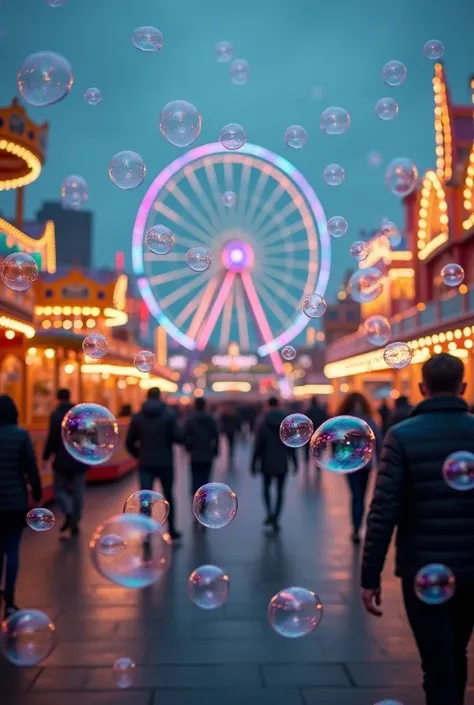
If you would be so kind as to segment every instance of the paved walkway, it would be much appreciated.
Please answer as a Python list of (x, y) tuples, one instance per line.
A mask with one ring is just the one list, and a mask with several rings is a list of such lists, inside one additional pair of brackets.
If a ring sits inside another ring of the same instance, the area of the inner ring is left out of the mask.
[[(384, 584), (384, 617), (379, 621), (364, 614), (359, 606), (358, 571), (359, 554), (349, 542), (348, 497), (344, 479), (325, 474), (318, 480), (302, 471), (290, 481), (280, 536), (267, 535), (263, 530), (259, 480), (248, 475), (248, 449), (243, 445), (238, 448), (237, 469), (231, 476), (222, 460), (217, 464), (216, 479), (229, 482), (239, 496), (240, 510), (231, 527), (196, 536), (192, 530), (186, 467), (181, 455), (177, 463), (178, 526), (183, 532), (182, 546), (175, 549), (173, 565), (164, 584), (142, 591), (125, 590), (104, 581), (92, 568), (87, 545), (94, 528), (105, 518), (120, 511), (126, 496), (137, 487), (133, 476), (119, 483), (89, 488), (82, 534), (77, 542), (59, 541), (57, 529), (43, 535), (28, 531), (24, 544), (18, 601), (22, 606), (43, 608), (57, 624), (57, 646), (40, 668), (18, 669), (0, 661), (0, 702), (4, 705), (227, 705), (371, 705), (385, 698), (399, 699), (403, 705), (421, 705), (420, 672), (411, 636), (403, 618), (398, 581), (392, 577), (392, 560), (388, 561)], [(266, 621), (266, 607), (273, 593), (291, 585), (304, 585), (316, 591), (324, 606), (324, 619), (314, 634), (301, 640), (287, 640), (273, 633)], [(214, 563), (227, 570), (232, 582), (229, 602), (221, 609), (205, 613), (188, 601), (187, 576), (202, 563)], [(111, 666), (118, 656), (130, 656), (137, 664), (135, 683), (131, 689), (120, 691), (114, 685)]]

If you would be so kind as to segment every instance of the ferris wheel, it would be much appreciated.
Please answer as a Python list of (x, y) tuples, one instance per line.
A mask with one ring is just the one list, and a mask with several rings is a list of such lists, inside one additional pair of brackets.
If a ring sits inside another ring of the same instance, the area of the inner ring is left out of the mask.
[[(315, 292), (324, 295), (330, 272), (330, 247), (324, 211), (314, 191), (300, 172), (284, 158), (259, 146), (247, 144), (235, 152), (229, 152), (218, 142), (197, 147), (178, 158), (162, 171), (149, 188), (140, 206), (133, 231), (132, 260), (140, 292), (151, 313), (173, 339), (189, 350), (204, 350), (210, 341), (225, 350), (231, 340), (238, 340), (241, 351), (257, 349), (259, 356), (270, 355), (276, 372), (281, 373), (284, 367), (277, 351), (298, 335), (310, 321), (300, 308), (303, 296)], [(147, 230), (158, 223), (172, 229), (176, 239), (173, 250), (165, 256), (151, 253), (144, 243)], [(211, 252), (212, 264), (207, 271), (196, 273), (186, 266), (186, 252), (197, 245)], [(228, 208), (222, 195), (232, 193), (234, 205)]]

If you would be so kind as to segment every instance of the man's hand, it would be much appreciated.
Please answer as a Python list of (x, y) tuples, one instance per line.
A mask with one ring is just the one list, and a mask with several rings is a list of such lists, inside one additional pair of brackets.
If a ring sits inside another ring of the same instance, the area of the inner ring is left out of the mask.
[(381, 588), (375, 590), (367, 589), (362, 589), (361, 595), (362, 601), (366, 610), (368, 613), (378, 617), (381, 617), (383, 613), (380, 609), (378, 609), (381, 605)]

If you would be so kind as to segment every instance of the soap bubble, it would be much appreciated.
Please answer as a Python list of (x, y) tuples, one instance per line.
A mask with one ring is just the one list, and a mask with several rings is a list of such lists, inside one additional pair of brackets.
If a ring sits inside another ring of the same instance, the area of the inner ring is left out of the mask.
[(459, 264), (453, 263), (449, 263), (444, 266), (441, 271), (441, 278), (444, 284), (451, 287), (456, 287), (462, 284), (465, 275), (464, 270)]
[(384, 360), (388, 366), (394, 369), (403, 369), (409, 365), (413, 357), (413, 353), (410, 347), (407, 343), (397, 341), (387, 345), (384, 350), (383, 355)]
[(107, 339), (102, 334), (92, 333), (85, 337), (82, 344), (82, 349), (87, 356), (94, 359), (101, 359), (108, 353), (108, 346)]
[(320, 623), (323, 615), (323, 609), (320, 599), (313, 591), (300, 587), (289, 587), (275, 594), (270, 601), (267, 612), (268, 620), (272, 629), (280, 635), (287, 638), (298, 638), (306, 636), (315, 630)]
[(135, 30), (132, 35), (132, 44), (137, 50), (148, 53), (160, 51), (163, 46), (163, 35), (157, 28), (150, 26), (144, 26), (136, 29)]
[(99, 543), (99, 551), (105, 556), (114, 556), (118, 555), (124, 551), (125, 547), (125, 542), (122, 537), (115, 534), (105, 534), (100, 536)]
[(114, 678), (116, 686), (122, 689), (128, 688), (133, 684), (136, 665), (132, 659), (128, 657), (121, 657), (116, 659), (113, 665)]
[(304, 314), (310, 318), (318, 318), (324, 315), (327, 308), (327, 304), (324, 298), (320, 295), (316, 293), (311, 294), (307, 295), (303, 298), (302, 308)]
[(283, 358), (284, 359), (288, 361), (295, 359), (296, 355), (296, 351), (294, 347), (290, 345), (285, 345), (282, 349), (281, 353)]
[(65, 208), (75, 210), (80, 210), (84, 204), (88, 199), (88, 186), (86, 181), (83, 177), (76, 175), (71, 175), (65, 179), (61, 187), (61, 198), (62, 204)]
[(203, 565), (194, 570), (189, 577), (188, 582), (188, 591), (191, 601), (200, 608), (207, 610), (215, 609), (223, 605), (228, 599), (230, 587), (229, 577), (224, 572), (221, 568), (213, 565)]
[(404, 197), (411, 193), (417, 185), (418, 179), (418, 171), (416, 166), (410, 158), (397, 158), (391, 161), (386, 170), (385, 179), (387, 185), (389, 189), (394, 195)]
[(233, 151), (242, 147), (247, 142), (247, 134), (244, 128), (239, 124), (235, 123), (231, 123), (224, 126), (219, 133), (219, 140), (221, 144), (225, 149)]
[(301, 149), (306, 143), (307, 139), (307, 135), (306, 131), (302, 126), (298, 125), (291, 125), (286, 129), (284, 138), (287, 145), (291, 148), (297, 150)]
[(218, 63), (229, 63), (232, 61), (234, 54), (234, 46), (230, 42), (226, 41), (221, 41), (216, 44), (215, 49), (215, 57)]
[(84, 97), (87, 103), (91, 105), (95, 105), (99, 104), (102, 100), (102, 95), (99, 89), (95, 87), (91, 87), (86, 90), (84, 94)]
[(402, 237), (395, 223), (394, 223), (387, 218), (384, 218), (381, 225), (380, 232), (383, 235), (388, 238), (390, 246), (393, 249), (397, 247), (401, 244)]
[(113, 414), (105, 407), (92, 403), (82, 403), (74, 406), (66, 414), (61, 425), (62, 438), (65, 448), (74, 459), (88, 465), (97, 465), (107, 461), (113, 456), (119, 443), (118, 424)]
[(160, 525), (164, 525), (168, 517), (170, 507), (169, 502), (165, 499), (163, 495), (158, 492), (150, 490), (140, 490), (131, 494), (126, 501), (123, 508), (123, 513), (130, 513), (139, 514), (150, 517)]
[(332, 135), (340, 135), (347, 131), (350, 125), (350, 117), (346, 110), (340, 107), (330, 107), (323, 111), (320, 118), (320, 129), (327, 134)]
[(236, 515), (238, 507), (238, 499), (236, 494), (230, 487), (225, 484), (216, 482), (212, 482), (204, 485), (196, 491), (193, 498), (192, 509), (195, 517), (199, 523), (209, 528), (218, 529), (225, 527), (232, 522)]
[(232, 83), (236, 85), (244, 85), (248, 82), (250, 73), (250, 69), (249, 65), (246, 60), (240, 59), (236, 59), (231, 62), (230, 68), (230, 75)]
[(345, 179), (345, 173), (344, 168), (337, 164), (330, 164), (326, 166), (323, 172), (323, 178), (326, 183), (331, 186), (338, 186), (342, 184)]
[(371, 462), (375, 446), (375, 435), (371, 428), (364, 420), (348, 415), (332, 417), (324, 422), (314, 433), (310, 442), (310, 451), (318, 466), (325, 470), (341, 474), (347, 474), (355, 472), (365, 467)]
[(389, 321), (386, 317), (379, 315), (371, 315), (364, 323), (363, 329), (366, 338), (372, 345), (379, 346), (386, 345), (390, 339), (391, 333), (391, 326)]
[(389, 97), (385, 97), (378, 100), (375, 107), (375, 111), (378, 118), (384, 121), (388, 121), (393, 119), (398, 115), (399, 107), (395, 100)]
[(353, 300), (359, 303), (366, 303), (375, 300), (383, 292), (385, 279), (382, 273), (376, 267), (369, 267), (356, 271), (350, 278), (348, 284), (348, 290), (349, 294)]
[[(146, 587), (156, 582), (162, 578), (170, 564), (171, 552), (171, 538), (157, 522), (147, 516), (133, 513), (127, 513), (112, 517), (96, 528), (89, 545), (93, 565), (102, 576), (115, 584), (128, 588), (138, 589)], [(115, 536), (115, 546), (123, 546), (123, 550), (104, 551), (105, 536)]]
[(187, 266), (194, 272), (202, 272), (207, 270), (211, 266), (212, 260), (210, 252), (203, 247), (193, 247), (187, 252), (186, 259)]
[(110, 178), (115, 185), (122, 190), (127, 190), (134, 189), (141, 185), (146, 175), (146, 166), (141, 156), (135, 152), (126, 150), (116, 154), (112, 159), (109, 165), (108, 173)]
[(444, 603), (453, 597), (455, 591), (456, 583), (455, 577), (451, 569), (444, 565), (433, 563), (427, 565), (420, 569), (416, 575), (414, 583), (414, 589), (417, 596), (420, 600), (430, 605), (439, 605)]
[(25, 667), (38, 665), (50, 654), (54, 647), (54, 636), (55, 628), (49, 617), (44, 612), (34, 609), (23, 609), (17, 611), (0, 624), (0, 648), (7, 660), (17, 666)]
[(53, 8), (60, 7), (64, 6), (66, 4), (67, 0), (47, 0), (48, 5)]
[(399, 61), (395, 60), (391, 60), (385, 64), (382, 70), (382, 78), (385, 83), (390, 86), (393, 87), (399, 86), (405, 80), (407, 71), (405, 65)]
[(175, 235), (170, 229), (163, 225), (159, 224), (151, 227), (147, 232), (145, 236), (145, 244), (150, 252), (159, 255), (166, 255), (171, 251), (175, 243)]
[(368, 161), (369, 165), (373, 167), (377, 167), (381, 165), (382, 161), (382, 155), (377, 151), (371, 151), (368, 155)]
[(140, 371), (145, 373), (150, 372), (153, 368), (155, 364), (155, 355), (151, 351), (143, 350), (135, 355), (134, 361), (134, 365), (136, 369)]
[(287, 447), (295, 448), (304, 446), (310, 439), (314, 430), (312, 421), (305, 415), (300, 413), (295, 413), (287, 416), (280, 424), (280, 439)]
[(55, 524), (55, 516), (49, 509), (43, 508), (33, 508), (26, 514), (26, 521), (29, 527), (38, 532), (42, 532), (47, 531), (53, 528)]
[(445, 482), (453, 489), (463, 491), (474, 489), (474, 454), (467, 451), (457, 451), (447, 457), (443, 464), (442, 471)]
[(71, 90), (74, 80), (71, 65), (63, 56), (53, 52), (39, 52), (30, 55), (22, 61), (17, 73), (17, 84), (21, 96), (28, 104), (37, 107), (43, 107), (55, 104), (67, 96)]
[(227, 208), (231, 208), (235, 206), (237, 199), (236, 194), (232, 191), (227, 191), (222, 194), (222, 201), (225, 207)]
[(442, 42), (436, 39), (432, 39), (427, 41), (424, 45), (423, 49), (423, 53), (425, 57), (431, 60), (439, 60), (443, 56), (444, 52), (444, 47)]
[(357, 261), (360, 262), (364, 261), (369, 256), (370, 252), (370, 246), (368, 242), (361, 240), (359, 240), (354, 242), (351, 246), (350, 251), (351, 256)]
[(35, 259), (31, 255), (21, 252), (14, 252), (3, 259), (0, 264), (0, 277), (5, 285), (9, 288), (15, 291), (25, 291), (32, 287), (37, 280), (39, 275), (38, 266)]
[(167, 104), (161, 112), (160, 119), (160, 130), (164, 138), (171, 144), (177, 147), (186, 147), (195, 142), (201, 133), (202, 125), (202, 117), (194, 105), (186, 101), (180, 100), (176, 100)]
[(327, 225), (327, 229), (330, 235), (336, 238), (343, 236), (347, 232), (348, 226), (347, 221), (341, 216), (334, 216), (329, 219)]

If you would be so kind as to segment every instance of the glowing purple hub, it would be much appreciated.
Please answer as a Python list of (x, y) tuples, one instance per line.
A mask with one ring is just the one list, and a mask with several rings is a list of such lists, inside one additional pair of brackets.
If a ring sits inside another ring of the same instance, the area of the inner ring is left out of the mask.
[(228, 270), (237, 273), (247, 270), (252, 266), (254, 259), (254, 255), (252, 247), (248, 243), (238, 240), (234, 240), (227, 242), (222, 251), (221, 258), (223, 266)]

